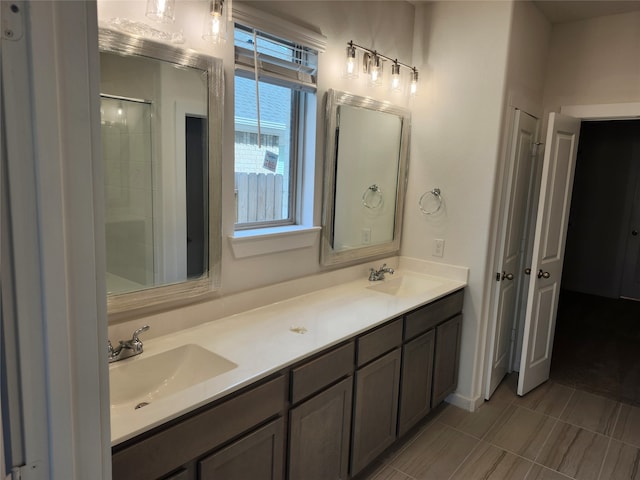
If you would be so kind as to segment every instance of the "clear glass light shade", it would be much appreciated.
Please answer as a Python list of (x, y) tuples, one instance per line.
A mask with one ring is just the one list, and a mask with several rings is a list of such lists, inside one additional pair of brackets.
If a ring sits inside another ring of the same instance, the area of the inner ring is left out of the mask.
[(155, 21), (163, 23), (172, 23), (175, 18), (175, 0), (147, 0), (146, 11), (146, 16)]
[(369, 69), (369, 83), (373, 86), (381, 86), (383, 83), (383, 61), (378, 55), (373, 55), (370, 60)]
[(418, 74), (417, 70), (413, 69), (411, 76), (410, 91), (410, 96), (411, 94), (413, 96), (417, 94)]
[(224, 2), (220, 0), (211, 0), (209, 6), (208, 13), (204, 19), (202, 38), (210, 43), (216, 44), (226, 41), (227, 31), (227, 19), (223, 10)]
[(344, 76), (348, 78), (357, 78), (359, 75), (360, 65), (358, 59), (358, 52), (354, 46), (348, 46), (346, 52), (346, 58), (344, 72)]
[(398, 63), (394, 63), (393, 65), (392, 63), (391, 82), (391, 89), (395, 91), (399, 91), (401, 89), (401, 85), (400, 66)]

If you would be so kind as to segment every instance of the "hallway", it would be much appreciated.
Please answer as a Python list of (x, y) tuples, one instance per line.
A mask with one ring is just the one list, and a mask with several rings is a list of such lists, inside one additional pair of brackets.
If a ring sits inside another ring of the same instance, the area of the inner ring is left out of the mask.
[(568, 479), (589, 480), (640, 480), (640, 408), (550, 381), (523, 397), (515, 395), (516, 375), (512, 374), (503, 381), (490, 401), (485, 403), (473, 414), (448, 404), (441, 406), (428, 422), (391, 452), (387, 453), (373, 471), (363, 478), (370, 480), (472, 480), (477, 479), (510, 480), (564, 480)]
[(551, 380), (567, 386), (584, 390), (640, 407), (640, 302), (632, 300), (600, 297), (566, 290), (562, 290), (559, 303), (550, 376)]

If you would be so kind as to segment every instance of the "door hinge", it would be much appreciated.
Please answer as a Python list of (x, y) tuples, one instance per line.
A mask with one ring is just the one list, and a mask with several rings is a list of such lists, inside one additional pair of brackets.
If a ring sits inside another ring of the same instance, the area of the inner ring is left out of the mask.
[(511, 332), (511, 342), (513, 343), (516, 339), (516, 333), (517, 333), (515, 328), (513, 328)]
[(500, 272), (497, 272), (496, 275), (496, 281), (499, 282), (500, 282), (501, 278), (501, 276)]
[(12, 41), (17, 41), (22, 39), (24, 31), (24, 16), (22, 10), (23, 6), (22, 2), (15, 2), (1, 1), (0, 6), (2, 10), (2, 15), (0, 15), (2, 19), (1, 27), (2, 29), (1, 35), (3, 40)]
[(36, 461), (31, 463), (27, 465), (17, 466), (12, 467), (11, 471), (9, 475), (5, 480), (20, 480), (32, 478), (39, 472), (43, 471), (44, 464), (40, 461)]

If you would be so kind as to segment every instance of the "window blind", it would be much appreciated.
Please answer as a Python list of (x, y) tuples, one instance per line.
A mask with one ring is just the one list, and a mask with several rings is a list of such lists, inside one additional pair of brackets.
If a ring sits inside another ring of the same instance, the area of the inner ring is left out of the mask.
[(236, 73), (251, 78), (257, 73), (261, 81), (299, 89), (312, 92), (316, 92), (316, 79), (318, 52), (314, 49), (283, 40), (254, 28), (236, 24), (234, 32), (235, 58)]

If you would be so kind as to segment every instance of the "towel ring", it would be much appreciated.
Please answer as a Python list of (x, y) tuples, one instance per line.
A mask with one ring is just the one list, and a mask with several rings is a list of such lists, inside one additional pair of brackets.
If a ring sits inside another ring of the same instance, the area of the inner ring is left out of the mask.
[[(427, 215), (432, 215), (440, 211), (442, 205), (442, 201), (441, 190), (437, 187), (432, 190), (424, 192), (420, 198), (418, 204), (420, 210), (422, 214)], [(428, 210), (424, 208), (423, 202), (427, 196), (433, 196), (435, 200), (436, 205), (435, 209)]]
[(362, 198), (362, 202), (365, 207), (371, 209), (376, 209), (381, 207), (384, 200), (382, 191), (377, 184), (373, 184), (364, 191)]

